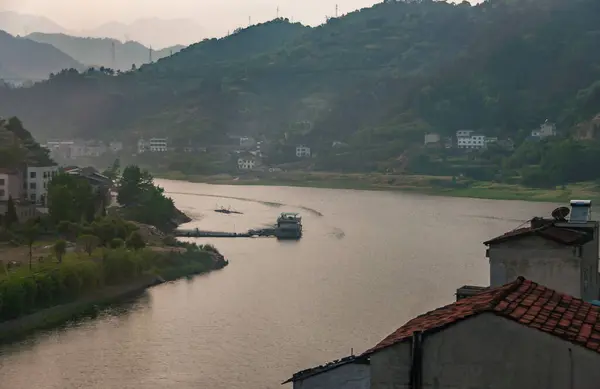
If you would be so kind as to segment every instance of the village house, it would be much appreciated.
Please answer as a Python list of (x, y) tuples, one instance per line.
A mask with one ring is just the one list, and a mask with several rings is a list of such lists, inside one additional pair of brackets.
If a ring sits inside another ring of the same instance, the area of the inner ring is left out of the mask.
[(9, 198), (16, 200), (23, 198), (24, 194), (23, 181), (23, 174), (19, 170), (15, 169), (0, 168), (0, 201), (8, 201)]
[(435, 133), (426, 133), (424, 137), (424, 146), (437, 145), (440, 143), (441, 138), (439, 134)]
[(532, 130), (531, 134), (531, 138), (542, 139), (553, 136), (557, 136), (556, 125), (553, 123), (549, 122), (549, 120), (546, 120), (540, 127), (539, 129)]
[[(14, 200), (13, 204), (14, 204), (19, 224), (20, 223), (24, 223), (35, 218), (39, 215), (37, 208), (35, 204), (28, 201), (22, 200)], [(8, 210), (8, 201), (0, 201), (0, 218), (6, 214)]]
[(311, 151), (310, 147), (302, 145), (301, 145), (296, 146), (295, 154), (296, 152), (296, 157), (301, 158), (306, 158), (311, 156)]
[(289, 383), (293, 383), (293, 389), (366, 389), (370, 388), (370, 376), (369, 359), (366, 357), (349, 356), (333, 362), (320, 366), (304, 370), (295, 374), (290, 378), (281, 384), (284, 385)]
[(147, 141), (143, 139), (138, 140), (138, 154), (140, 154), (148, 151), (151, 152), (168, 152), (168, 142), (166, 138), (152, 138)]
[(591, 220), (591, 202), (586, 200), (572, 200), (569, 220), (565, 216), (570, 210), (563, 207), (554, 211), (552, 219), (536, 218), (532, 219), (528, 226), (511, 231), (485, 242), (488, 247), (487, 254), (490, 264), (490, 286), (495, 287), (512, 281), (521, 275), (536, 280), (554, 289), (588, 301), (600, 298), (600, 276), (598, 272), (599, 240), (599, 222)]
[(247, 148), (248, 148), (252, 147), (256, 145), (256, 141), (254, 138), (250, 137), (240, 137), (239, 139), (239, 143), (240, 147)]
[(95, 192), (101, 189), (107, 190), (111, 189), (113, 183), (111, 179), (103, 175), (94, 168), (92, 167), (85, 167), (83, 168), (75, 167), (64, 168), (64, 172), (69, 175), (79, 177), (86, 180), (90, 185)]
[(48, 185), (52, 178), (58, 174), (58, 166), (54, 165), (50, 166), (28, 166), (25, 172), (25, 176), (23, 182), (23, 187), (25, 190), (25, 195), (28, 200), (41, 206), (45, 207), (47, 198)]
[(260, 163), (259, 158), (251, 154), (246, 154), (244, 153), (239, 156), (237, 161), (237, 165), (239, 170), (244, 170), (246, 171), (253, 170), (258, 167)]
[(509, 284), (487, 290), (424, 314), (409, 321), (361, 356), (370, 358), (370, 389), (409, 388), (483, 388), (506, 389), (520, 388), (561, 389), (567, 388), (590, 389), (599, 387), (600, 371), (596, 367), (600, 361), (600, 307), (546, 287), (520, 276)]

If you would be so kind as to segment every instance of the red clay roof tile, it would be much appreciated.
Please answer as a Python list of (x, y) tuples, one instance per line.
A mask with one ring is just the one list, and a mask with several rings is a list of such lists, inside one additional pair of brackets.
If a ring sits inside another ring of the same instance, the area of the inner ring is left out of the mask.
[(565, 294), (560, 293), (529, 280), (520, 277), (513, 282), (497, 288), (489, 289), (470, 297), (465, 298), (417, 317), (411, 320), (384, 339), (374, 347), (362, 354), (367, 355), (401, 342), (411, 339), (413, 333), (418, 331), (428, 333), (438, 331), (456, 323), (482, 313), (491, 313), (520, 324), (549, 334), (600, 353), (600, 308), (584, 301)]

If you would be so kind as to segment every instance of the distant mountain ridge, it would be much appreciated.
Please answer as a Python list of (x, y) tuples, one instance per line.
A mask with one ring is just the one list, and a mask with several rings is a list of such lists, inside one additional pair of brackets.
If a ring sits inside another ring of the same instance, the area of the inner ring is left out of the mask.
[(121, 41), (136, 41), (146, 46), (151, 46), (155, 49), (163, 49), (178, 45), (185, 45), (197, 42), (203, 39), (205, 32), (201, 26), (191, 19), (164, 19), (154, 18), (137, 20), (131, 23), (111, 22), (96, 27), (83, 30), (71, 30), (62, 26), (48, 18), (35, 15), (23, 14), (10, 11), (0, 11), (0, 30), (4, 30), (13, 35), (23, 36), (36, 32), (47, 34), (64, 34), (78, 37), (111, 38)]
[(51, 73), (57, 73), (64, 69), (68, 69), (72, 68), (82, 70), (85, 68), (82, 64), (53, 46), (49, 44), (41, 43), (29, 39), (13, 36), (4, 31), (0, 30), (0, 52), (4, 54), (0, 56), (0, 78), (9, 81), (22, 81), (47, 79)]
[[(122, 42), (116, 39), (106, 38), (85, 38), (72, 36), (64, 34), (49, 34), (36, 32), (26, 36), (26, 38), (42, 43), (50, 44), (82, 63), (89, 66), (100, 66), (112, 68), (116, 70), (130, 70), (133, 64), (137, 67), (150, 62), (150, 49), (142, 44), (134, 41)], [(177, 45), (178, 46), (169, 47), (162, 50), (152, 51), (151, 55), (153, 61), (163, 58), (180, 51), (185, 46)], [(114, 62), (112, 51), (114, 43)]]

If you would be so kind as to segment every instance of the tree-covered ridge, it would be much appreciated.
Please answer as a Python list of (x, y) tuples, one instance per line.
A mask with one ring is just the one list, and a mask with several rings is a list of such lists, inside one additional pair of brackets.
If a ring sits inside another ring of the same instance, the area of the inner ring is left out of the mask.
[[(105, 72), (64, 72), (29, 89), (0, 89), (0, 109), (20, 116), (35, 131), (91, 136), (99, 134), (162, 135), (207, 143), (223, 142), (227, 132), (255, 135), (260, 134), (279, 140), (285, 131), (317, 146), (341, 139), (362, 153), (361, 159), (397, 157), (421, 139), (427, 130), (449, 135), (460, 129), (475, 129), (490, 135), (520, 139), (546, 119), (557, 122), (562, 133), (581, 121), (593, 117), (598, 107), (600, 34), (594, 18), (600, 6), (595, 0), (534, 0), (520, 1), (490, 0), (477, 6), (423, 0), (386, 2), (331, 20), (315, 29), (279, 20), (241, 30), (226, 38), (201, 42), (135, 72), (114, 76)], [(299, 122), (310, 122), (309, 128), (294, 126)]]
[(29, 131), (24, 128), (22, 123), (16, 116), (8, 119), (4, 119), (0, 118), (0, 167), (5, 168), (20, 168), (25, 165), (44, 166), (54, 165), (54, 161), (50, 158), (48, 150), (42, 147), (35, 140)]
[[(53, 46), (75, 59), (79, 62), (88, 66), (113, 68), (120, 71), (130, 70), (133, 64), (138, 67), (150, 61), (150, 48), (134, 41), (122, 42), (116, 39), (83, 37), (78, 37), (65, 34), (51, 34), (36, 32), (26, 36), (26, 38), (37, 42), (49, 44)], [(174, 54), (181, 50), (184, 46), (179, 45), (159, 50), (153, 50), (151, 56), (154, 61)], [(112, 54), (114, 44), (114, 62)]]

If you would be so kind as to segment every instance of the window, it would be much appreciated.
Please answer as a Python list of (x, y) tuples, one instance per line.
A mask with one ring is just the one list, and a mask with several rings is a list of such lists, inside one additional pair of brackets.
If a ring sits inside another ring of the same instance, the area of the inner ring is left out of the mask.
[(33, 192), (30, 196), (30, 200), (34, 202), (36, 201), (36, 196)]
[(32, 179), (36, 178), (36, 173), (37, 172), (34, 171), (30, 172), (30, 178), (32, 178)]
[(5, 184), (5, 179), (0, 179), (0, 186), (4, 186)]
[(4, 189), (0, 189), (0, 197), (4, 197), (5, 195), (5, 191)]
[(36, 183), (30, 183), (30, 189), (33, 190), (37, 189), (37, 187)]
[(48, 172), (43, 172), (43, 177), (44, 179), (48, 177)]

